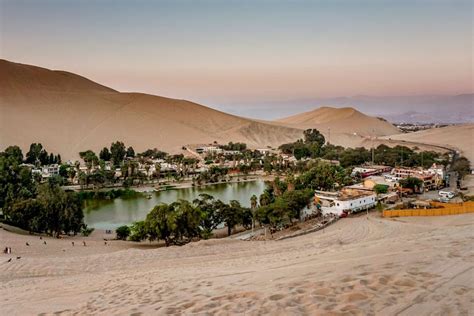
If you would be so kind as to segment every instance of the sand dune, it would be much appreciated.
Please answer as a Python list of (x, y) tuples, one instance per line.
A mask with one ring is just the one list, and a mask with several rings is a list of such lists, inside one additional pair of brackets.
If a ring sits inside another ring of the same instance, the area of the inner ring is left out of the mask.
[(4, 314), (102, 314), (237, 314), (258, 315), (262, 314), (283, 315), (293, 314), (420, 315), (467, 315), (473, 310), (474, 254), (472, 246), (474, 218), (471, 214), (441, 217), (384, 219), (372, 214), (368, 220), (365, 216), (344, 219), (322, 231), (283, 241), (249, 242), (230, 240), (214, 240), (192, 243), (185, 246), (155, 249), (131, 248), (131, 243), (113, 241), (107, 247), (101, 242), (88, 239), (88, 247), (72, 247), (69, 240), (46, 239), (48, 245), (43, 245), (38, 237), (22, 236), (0, 230), (0, 246), (9, 245), (21, 259), (6, 262), (10, 256), (1, 254), (0, 285), (1, 309)]
[(459, 151), (474, 164), (474, 124), (464, 124), (462, 125), (457, 125), (440, 128), (431, 129), (412, 133), (393, 135), (389, 137), (384, 137), (394, 140), (400, 140), (434, 145), (448, 147)]
[(327, 133), (330, 127), (331, 135), (344, 134), (366, 136), (383, 136), (395, 134), (400, 132), (396, 127), (389, 123), (380, 119), (366, 115), (352, 108), (347, 107), (345, 108), (321, 107), (311, 111), (302, 113), (277, 120), (277, 121), (286, 125), (292, 126), (305, 129), (308, 128), (316, 128), (323, 132)]
[(67, 72), (57, 71), (0, 60), (0, 145), (2, 149), (9, 145), (20, 145), (25, 151), (32, 142), (41, 142), (51, 152), (60, 153), (64, 159), (77, 159), (79, 151), (90, 149), (97, 151), (114, 141), (121, 140), (139, 151), (154, 147), (170, 152), (178, 152), (183, 145), (217, 142), (239, 141), (244, 142), (253, 147), (277, 146), (284, 142), (294, 141), (303, 135), (301, 130), (252, 120), (223, 113), (192, 102), (136, 93), (121, 93), (93, 82), (87, 79)]

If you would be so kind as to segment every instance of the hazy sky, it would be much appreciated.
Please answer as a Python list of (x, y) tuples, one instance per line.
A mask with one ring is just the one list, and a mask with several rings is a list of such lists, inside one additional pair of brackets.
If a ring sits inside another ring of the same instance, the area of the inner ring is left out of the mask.
[(189, 99), (213, 106), (306, 98), (320, 98), (357, 95), (455, 94), (472, 92), (473, 53), (472, 49), (473, 29), (472, 1), (407, 1), (357, 0), (299, 1), (224, 1), (174, 0), (166, 1), (100, 0), (94, 1), (0, 0), (0, 56), (8, 60), (75, 72), (121, 91), (137, 91), (179, 98)]

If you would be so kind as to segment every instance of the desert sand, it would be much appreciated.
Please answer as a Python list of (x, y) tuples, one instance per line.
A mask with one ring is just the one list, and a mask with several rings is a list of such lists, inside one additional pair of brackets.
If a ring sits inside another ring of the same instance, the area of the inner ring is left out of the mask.
[(329, 128), (332, 136), (336, 137), (339, 134), (343, 134), (367, 136), (383, 136), (397, 134), (401, 132), (394, 125), (384, 120), (366, 115), (351, 107), (339, 108), (324, 106), (311, 111), (280, 119), (275, 121), (283, 124), (303, 129), (312, 128), (316, 128), (323, 132), (327, 132)]
[(471, 163), (474, 163), (474, 124), (464, 124), (460, 125), (457, 125), (431, 129), (417, 132), (390, 136), (389, 138), (393, 140), (401, 140), (434, 145), (441, 146), (458, 150), (463, 155), (471, 161)]
[(298, 114), (288, 117), (280, 119), (275, 122), (286, 126), (303, 129), (314, 128), (318, 129), (330, 143), (346, 147), (369, 147), (372, 145), (366, 141), (376, 137), (381, 137), (400, 133), (400, 130), (388, 122), (381, 119), (364, 114), (351, 107), (339, 108), (324, 106), (311, 111)]
[(307, 314), (350, 315), (469, 315), (473, 310), (474, 258), (473, 243), (474, 216), (468, 214), (438, 217), (384, 219), (372, 213), (368, 219), (364, 216), (343, 219), (322, 231), (282, 241), (256, 241), (214, 240), (195, 242), (182, 247), (148, 249), (145, 242), (140, 248), (131, 248), (134, 243), (113, 241), (106, 246), (100, 241), (87, 240), (87, 247), (70, 245), (70, 240), (56, 240), (48, 238), (46, 246), (37, 237), (19, 235), (0, 230), (1, 247), (11, 246), (17, 259), (7, 262), (12, 255), (1, 254), (0, 284), (1, 310), (6, 315), (53, 314), (97, 314), (101, 315), (122, 314), (193, 314), (302, 315)]
[(61, 153), (63, 160), (77, 159), (80, 151), (91, 149), (97, 152), (104, 146), (110, 146), (111, 142), (120, 140), (134, 147), (135, 151), (142, 151), (152, 147), (172, 153), (178, 153), (184, 145), (218, 142), (222, 143), (241, 141), (254, 148), (276, 147), (285, 142), (294, 141), (302, 136), (302, 130), (258, 121), (227, 114), (192, 102), (138, 93), (121, 93), (74, 74), (0, 60), (0, 151), (10, 145), (19, 145), (25, 153), (32, 142), (41, 142), (49, 152)]
[(302, 137), (303, 130), (307, 128), (318, 128), (331, 143), (348, 147), (364, 146), (367, 137), (391, 135), (400, 132), (393, 125), (379, 119), (365, 115), (352, 108), (340, 109), (325, 107), (285, 119), (271, 122), (249, 119), (227, 114), (192, 102), (138, 93), (121, 93), (75, 74), (0, 60), (0, 150), (11, 145), (19, 145), (25, 153), (32, 142), (41, 142), (49, 152), (61, 153), (63, 160), (78, 160), (78, 152), (91, 149), (97, 152), (105, 146), (110, 146), (111, 142), (120, 140), (140, 151), (154, 147), (172, 153), (181, 152), (182, 146), (191, 144), (226, 143), (230, 141), (247, 143), (251, 148), (277, 147), (283, 143), (292, 142)]

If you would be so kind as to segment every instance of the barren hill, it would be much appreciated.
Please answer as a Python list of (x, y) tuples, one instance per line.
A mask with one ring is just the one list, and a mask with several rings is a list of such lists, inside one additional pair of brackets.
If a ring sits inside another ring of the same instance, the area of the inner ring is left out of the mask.
[(32, 142), (40, 142), (51, 152), (59, 153), (66, 159), (76, 159), (79, 151), (90, 149), (97, 151), (114, 141), (120, 140), (140, 151), (154, 147), (170, 152), (178, 152), (183, 145), (203, 143), (237, 141), (244, 142), (253, 147), (277, 146), (285, 142), (293, 141), (301, 137), (302, 133), (299, 129), (261, 122), (223, 113), (192, 102), (136, 93), (121, 93), (74, 74), (0, 60), (0, 149), (13, 145), (18, 145), (25, 151)]
[(304, 129), (309, 128), (316, 128), (324, 132), (330, 128), (331, 133), (338, 133), (355, 134), (365, 136), (383, 136), (395, 134), (400, 132), (395, 126), (379, 118), (369, 116), (362, 113), (353, 108), (348, 107), (344, 108), (325, 107), (321, 107), (311, 111), (302, 113), (277, 120), (277, 122)]
[(474, 164), (474, 124), (470, 124), (456, 125), (439, 128), (435, 128), (417, 132), (390, 136), (390, 140), (398, 140), (442, 146), (455, 149), (459, 151)]

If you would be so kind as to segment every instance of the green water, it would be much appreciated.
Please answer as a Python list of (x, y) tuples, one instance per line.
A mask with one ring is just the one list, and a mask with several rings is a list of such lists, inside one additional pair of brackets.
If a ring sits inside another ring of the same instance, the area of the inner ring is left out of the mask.
[(171, 203), (181, 199), (191, 201), (196, 198), (202, 193), (209, 194), (225, 202), (232, 200), (237, 200), (244, 206), (250, 206), (250, 197), (254, 194), (258, 196), (264, 191), (265, 187), (264, 181), (258, 180), (259, 181), (212, 185), (196, 188), (177, 189), (159, 192), (151, 193), (151, 200), (144, 197), (125, 199), (120, 198), (113, 200), (97, 200), (87, 201), (86, 207), (84, 211), (84, 221), (90, 227), (101, 229), (113, 229), (119, 226), (133, 223), (135, 221), (143, 220), (151, 209), (156, 205), (160, 203)]

